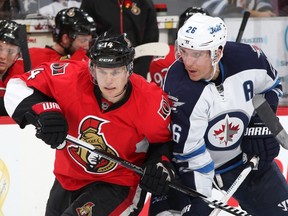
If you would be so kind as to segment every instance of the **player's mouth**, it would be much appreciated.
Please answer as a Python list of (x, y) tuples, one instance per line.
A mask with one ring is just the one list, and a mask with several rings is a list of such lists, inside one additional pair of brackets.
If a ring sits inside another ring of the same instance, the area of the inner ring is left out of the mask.
[(112, 91), (116, 89), (115, 87), (104, 87), (104, 89), (108, 91)]

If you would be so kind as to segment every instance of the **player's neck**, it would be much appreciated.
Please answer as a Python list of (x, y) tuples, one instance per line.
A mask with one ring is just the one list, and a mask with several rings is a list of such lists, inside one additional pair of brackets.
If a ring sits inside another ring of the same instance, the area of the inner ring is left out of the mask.
[(213, 76), (212, 80), (216, 80), (218, 77), (220, 73), (219, 63), (216, 64), (216, 69), (214, 70), (216, 70)]
[(67, 55), (66, 54), (64, 49), (60, 44), (56, 43), (52, 46), (53, 51), (54, 50), (61, 55), (63, 56)]

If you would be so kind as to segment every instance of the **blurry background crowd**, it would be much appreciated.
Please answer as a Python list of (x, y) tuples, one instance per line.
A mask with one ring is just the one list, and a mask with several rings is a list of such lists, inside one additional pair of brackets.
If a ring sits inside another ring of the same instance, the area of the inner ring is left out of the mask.
[[(167, 12), (168, 15), (179, 15), (187, 8), (191, 6), (201, 7), (207, 9), (210, 14), (215, 16), (220, 15), (223, 17), (234, 17), (241, 16), (241, 7), (257, 12), (254, 16), (288, 16), (288, 4), (287, 0), (152, 0), (156, 4), (166, 4), (168, 9)], [(19, 19), (28, 17), (32, 14), (34, 15), (53, 16), (60, 10), (64, 8), (73, 7), (77, 7), (81, 5), (81, 0), (0, 0), (0, 4), (1, 18), (14, 18)], [(272, 12), (267, 13), (267, 9)]]

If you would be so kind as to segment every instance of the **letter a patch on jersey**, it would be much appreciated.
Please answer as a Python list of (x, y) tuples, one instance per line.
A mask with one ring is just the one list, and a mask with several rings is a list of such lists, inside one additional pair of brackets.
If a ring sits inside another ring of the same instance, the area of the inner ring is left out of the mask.
[(58, 75), (65, 74), (65, 69), (68, 65), (70, 63), (63, 63), (59, 62), (57, 63), (53, 63), (51, 66), (52, 73), (53, 77), (54, 75)]

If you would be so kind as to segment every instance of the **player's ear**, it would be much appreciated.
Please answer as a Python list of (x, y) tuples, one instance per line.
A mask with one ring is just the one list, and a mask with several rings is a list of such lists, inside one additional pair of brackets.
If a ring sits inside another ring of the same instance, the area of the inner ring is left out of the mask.
[(219, 47), (217, 51), (217, 58), (216, 62), (219, 62), (220, 59), (223, 55), (223, 48), (221, 47)]
[(70, 39), (68, 35), (69, 34), (63, 34), (61, 38), (61, 42), (64, 46), (65, 48), (67, 44), (70, 44)]

